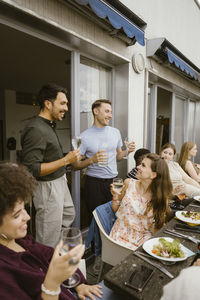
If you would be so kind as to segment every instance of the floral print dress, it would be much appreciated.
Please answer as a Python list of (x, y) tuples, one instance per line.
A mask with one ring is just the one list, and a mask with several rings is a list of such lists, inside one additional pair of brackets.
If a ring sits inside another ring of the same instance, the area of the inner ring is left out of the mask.
[(117, 218), (112, 228), (110, 233), (110, 237), (119, 243), (133, 250), (135, 250), (147, 240), (147, 239), (151, 238), (154, 232), (154, 220), (152, 210), (145, 214), (146, 209), (147, 205), (147, 200), (143, 197), (137, 194), (135, 185), (137, 180), (130, 179), (125, 195), (122, 200), (119, 208), (116, 213)]

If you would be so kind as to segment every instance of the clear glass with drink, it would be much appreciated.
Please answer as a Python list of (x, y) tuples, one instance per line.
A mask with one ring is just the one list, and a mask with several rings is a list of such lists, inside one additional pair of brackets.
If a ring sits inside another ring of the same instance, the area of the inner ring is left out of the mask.
[[(62, 230), (61, 235), (61, 240), (63, 241), (63, 245), (60, 251), (60, 255), (64, 255), (69, 251), (75, 247), (80, 244), (82, 244), (82, 235), (80, 229), (75, 227), (70, 227)], [(68, 288), (72, 288), (76, 286), (80, 283), (80, 278), (79, 274), (75, 273), (62, 285)], [(72, 264), (76, 264), (76, 257), (73, 257), (71, 262)]]
[(108, 156), (107, 147), (108, 147), (106, 143), (103, 143), (99, 145), (99, 151), (102, 150), (104, 150), (104, 152), (102, 152), (98, 155), (99, 159), (98, 164), (99, 167), (106, 167), (108, 164)]
[(122, 158), (124, 159), (128, 159), (128, 155), (129, 145), (129, 141), (127, 136), (124, 141), (124, 142), (126, 149), (126, 155)]
[(113, 181), (113, 189), (114, 189), (121, 193), (121, 192), (123, 188), (123, 179), (121, 178), (114, 178)]
[(81, 143), (81, 136), (74, 136), (72, 139), (72, 145), (74, 150), (78, 149), (80, 147)]

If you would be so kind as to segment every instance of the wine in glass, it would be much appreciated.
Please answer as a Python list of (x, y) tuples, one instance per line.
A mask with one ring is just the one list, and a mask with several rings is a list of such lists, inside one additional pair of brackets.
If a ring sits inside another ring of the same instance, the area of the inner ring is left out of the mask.
[[(82, 235), (80, 229), (75, 227), (70, 227), (62, 230), (61, 235), (61, 240), (63, 241), (63, 245), (60, 252), (61, 255), (64, 255), (69, 251), (75, 247), (80, 244), (82, 244)], [(71, 277), (67, 278), (69, 279), (62, 285), (68, 288), (72, 288), (76, 286), (80, 283), (80, 277), (78, 273), (74, 273)]]
[(74, 150), (78, 149), (80, 147), (81, 143), (81, 136), (74, 136), (72, 139), (72, 145)]
[(121, 178), (114, 178), (113, 181), (113, 188), (120, 192), (122, 191), (123, 187), (123, 179)]
[(124, 159), (128, 159), (128, 155), (129, 145), (129, 141), (127, 136), (124, 141), (124, 142), (126, 149), (126, 155), (122, 158)]

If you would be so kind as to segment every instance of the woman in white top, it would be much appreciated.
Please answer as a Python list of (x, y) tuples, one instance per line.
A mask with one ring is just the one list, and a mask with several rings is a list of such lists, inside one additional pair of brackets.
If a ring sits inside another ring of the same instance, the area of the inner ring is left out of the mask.
[(200, 181), (200, 165), (192, 162), (190, 159), (193, 157), (195, 157), (197, 153), (197, 145), (192, 142), (185, 142), (182, 146), (179, 159), (179, 164), (188, 175), (199, 183)]
[(182, 169), (178, 163), (173, 161), (174, 156), (176, 153), (176, 149), (174, 145), (170, 143), (167, 143), (162, 147), (161, 152), (161, 157), (167, 162), (169, 169), (170, 177), (172, 182), (174, 195), (183, 194), (190, 198), (197, 195), (200, 195), (200, 186), (197, 182), (187, 175), (183, 169)]

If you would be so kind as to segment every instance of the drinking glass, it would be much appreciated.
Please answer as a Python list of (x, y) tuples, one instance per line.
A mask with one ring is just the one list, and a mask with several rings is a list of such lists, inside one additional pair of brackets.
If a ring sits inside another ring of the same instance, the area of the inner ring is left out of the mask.
[(98, 155), (101, 157), (101, 161), (98, 161), (98, 166), (101, 167), (106, 167), (108, 164), (108, 152), (106, 151), (107, 149), (107, 144), (105, 143), (103, 143), (99, 145), (99, 151), (102, 150), (103, 150), (105, 151)]
[(128, 155), (129, 145), (129, 141), (127, 136), (124, 141), (124, 142), (126, 149), (126, 155), (122, 158), (124, 159), (128, 159)]
[(114, 178), (113, 181), (113, 188), (120, 192), (120, 194), (123, 188), (123, 179), (121, 178)]
[[(61, 240), (63, 241), (63, 245), (60, 252), (61, 255), (64, 255), (69, 251), (75, 247), (80, 244), (82, 244), (82, 237), (80, 229), (75, 227), (70, 227), (62, 230), (61, 235)], [(80, 283), (80, 278), (79, 274), (75, 273), (70, 277), (69, 276), (68, 280), (62, 285), (68, 288), (72, 288), (76, 286)]]
[(74, 136), (72, 139), (72, 145), (74, 150), (78, 149), (80, 147), (81, 143), (81, 136)]

